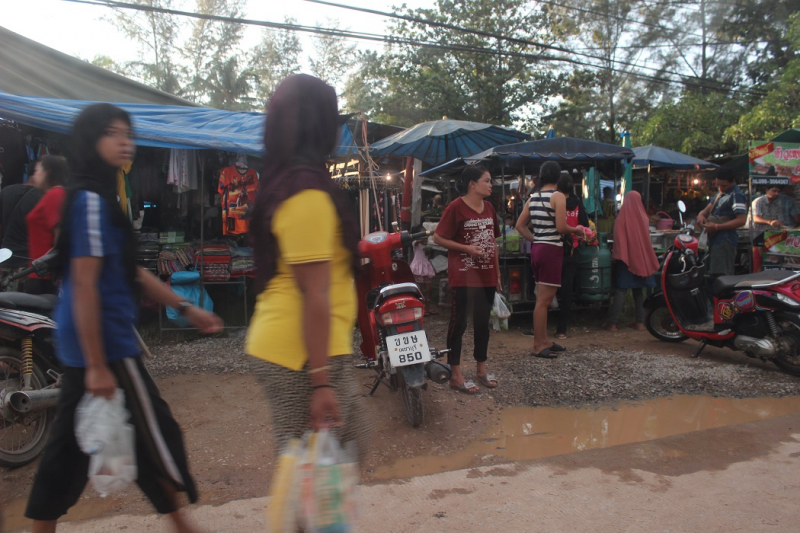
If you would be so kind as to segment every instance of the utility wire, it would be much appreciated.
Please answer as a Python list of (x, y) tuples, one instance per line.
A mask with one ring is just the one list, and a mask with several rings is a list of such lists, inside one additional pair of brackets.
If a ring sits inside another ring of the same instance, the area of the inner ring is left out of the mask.
[[(494, 38), (500, 38), (513, 41), (514, 39), (500, 36), (479, 30), (468, 29), (444, 23), (398, 13), (382, 11), (337, 3), (325, 0), (304, 0), (313, 3), (376, 15), (451, 29), (458, 29), (481, 35), (490, 36)], [(669, 28), (659, 24), (643, 22), (598, 11), (559, 3), (552, 0), (535, 0), (539, 3), (542, 3), (586, 13), (628, 22), (658, 29), (665, 31), (676, 31), (676, 28)], [(737, 42), (712, 41), (705, 44), (730, 44), (743, 45)], [(686, 33), (689, 35), (702, 38), (702, 35), (693, 33)]]
[[(467, 33), (514, 43), (539, 47), (567, 54), (575, 55), (605, 62), (610, 60), (604, 57), (580, 52), (577, 50), (587, 50), (587, 48), (568, 48), (516, 37), (510, 37), (472, 28), (467, 28), (447, 23), (429, 20), (417, 17), (340, 4), (326, 0), (304, 0), (312, 3), (351, 10), (398, 19), (421, 24)], [(664, 73), (682, 77), (687, 75), (676, 72), (611, 58), (611, 63), (652, 71), (658, 73)], [(720, 86), (736, 87), (734, 82), (716, 82)]]
[[(595, 69), (602, 69), (665, 85), (680, 85), (719, 91), (720, 87), (701, 83), (690, 78), (685, 78), (677, 80), (661, 76), (654, 76), (613, 68), (608, 68), (570, 58), (526, 53), (464, 45), (444, 45), (423, 41), (390, 37), (374, 34), (361, 33), (344, 30), (305, 26), (288, 23), (281, 23), (200, 13), (106, 0), (62, 0), (69, 2), (120, 9), (129, 9), (144, 12), (153, 12), (219, 22), (259, 26), (274, 29), (294, 31), (340, 37), (350, 39), (373, 41), (449, 51), (465, 52), (521, 58), (533, 61), (541, 61), (562, 62)], [(750, 94), (760, 94), (749, 89), (730, 89), (731, 92), (742, 92)], [(665, 72), (681, 76), (681, 74)]]

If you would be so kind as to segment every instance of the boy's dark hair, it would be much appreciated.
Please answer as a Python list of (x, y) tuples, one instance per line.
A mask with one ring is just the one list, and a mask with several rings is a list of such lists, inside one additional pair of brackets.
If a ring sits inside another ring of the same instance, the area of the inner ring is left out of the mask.
[(729, 168), (725, 167), (720, 167), (717, 171), (716, 179), (719, 179), (730, 182), (735, 182), (735, 176), (733, 170)]

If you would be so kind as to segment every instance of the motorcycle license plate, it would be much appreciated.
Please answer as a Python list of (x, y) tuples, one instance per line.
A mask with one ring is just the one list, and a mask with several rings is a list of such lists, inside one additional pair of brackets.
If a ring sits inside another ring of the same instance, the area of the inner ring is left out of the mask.
[(389, 358), (392, 366), (397, 367), (420, 363), (424, 363), (432, 360), (430, 351), (425, 331), (420, 331), (422, 330), (387, 337), (386, 342)]

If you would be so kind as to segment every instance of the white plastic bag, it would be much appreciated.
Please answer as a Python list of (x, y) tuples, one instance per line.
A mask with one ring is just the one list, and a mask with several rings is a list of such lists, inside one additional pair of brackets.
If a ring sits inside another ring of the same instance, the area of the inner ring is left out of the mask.
[(111, 400), (86, 393), (81, 400), (76, 411), (75, 432), (78, 443), (82, 451), (90, 456), (89, 477), (95, 489), (104, 497), (110, 493), (122, 489), (137, 478), (134, 427), (127, 422), (129, 414), (125, 407), (124, 390), (118, 389)]
[(505, 299), (500, 293), (495, 293), (495, 298), (493, 307), (491, 312), (491, 316), (496, 317), (500, 319), (506, 319), (511, 316), (511, 312)]
[(300, 477), (302, 508), (301, 526), (313, 533), (347, 533), (353, 530), (356, 511), (356, 497), (355, 492), (358, 481), (359, 471), (355, 451), (351, 443), (343, 450), (335, 437), (325, 429), (309, 436), (306, 442), (306, 453), (300, 469)]

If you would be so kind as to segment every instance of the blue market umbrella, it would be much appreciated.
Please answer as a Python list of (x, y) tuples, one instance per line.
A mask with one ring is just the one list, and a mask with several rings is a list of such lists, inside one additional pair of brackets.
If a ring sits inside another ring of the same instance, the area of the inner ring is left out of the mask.
[(421, 123), (371, 145), (370, 150), (373, 156), (386, 156), (413, 157), (433, 165), (437, 165), (461, 157), (467, 157), (495, 146), (519, 142), (529, 138), (529, 135), (510, 128), (488, 124), (456, 120), (445, 119), (436, 121)]
[(546, 134), (545, 138), (548, 139), (552, 139), (556, 138), (556, 134), (553, 126), (551, 125)]
[(697, 170), (718, 168), (716, 164), (667, 149), (651, 145), (633, 148), (634, 154), (633, 165), (642, 167), (647, 166), (688, 170)]

